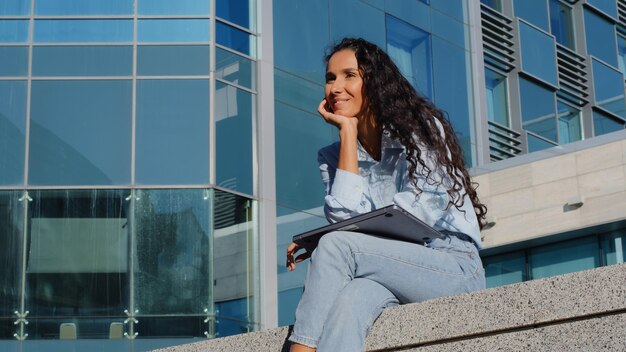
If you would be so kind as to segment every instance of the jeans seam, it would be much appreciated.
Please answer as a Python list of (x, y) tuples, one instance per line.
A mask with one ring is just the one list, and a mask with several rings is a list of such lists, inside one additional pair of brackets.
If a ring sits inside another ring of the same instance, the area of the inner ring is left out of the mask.
[[(394, 297), (395, 298), (387, 298), (380, 304), (375, 306), (375, 308), (382, 308), (381, 312), (386, 308), (385, 305), (389, 302), (393, 301), (398, 299)], [(372, 326), (374, 322), (379, 316), (377, 316), (374, 319), (370, 317), (366, 325), (365, 326), (367, 327), (365, 332), (368, 333)]]
[[(408, 261), (397, 258), (391, 257), (377, 253), (373, 252), (355, 252), (353, 253), (361, 254), (370, 255), (379, 257), (384, 258), (402, 263), (412, 266), (417, 267), (435, 272), (443, 274), (461, 277), (469, 277), (464, 273), (453, 273), (448, 271), (444, 271), (434, 267), (413, 263)], [(455, 260), (457, 263), (459, 262)]]

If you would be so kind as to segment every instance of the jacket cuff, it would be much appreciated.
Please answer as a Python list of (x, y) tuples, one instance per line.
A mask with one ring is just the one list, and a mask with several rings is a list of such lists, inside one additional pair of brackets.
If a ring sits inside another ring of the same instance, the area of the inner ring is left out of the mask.
[(346, 208), (353, 210), (357, 208), (362, 198), (363, 190), (363, 181), (361, 176), (341, 169), (337, 169), (336, 172), (330, 195)]

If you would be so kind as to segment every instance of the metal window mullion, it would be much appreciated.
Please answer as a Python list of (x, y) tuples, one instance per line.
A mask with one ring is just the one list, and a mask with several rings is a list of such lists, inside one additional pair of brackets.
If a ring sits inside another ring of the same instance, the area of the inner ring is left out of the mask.
[[(216, 150), (215, 152), (216, 145), (215, 138), (216, 134), (215, 113), (215, 69), (216, 65), (215, 61), (216, 25), (215, 21), (216, 7), (216, 0), (210, 0), (209, 36), (209, 75), (209, 135), (209, 184), (216, 185), (216, 161)], [(214, 238), (215, 230), (214, 226), (215, 202), (215, 193), (214, 189), (209, 189), (209, 229), (210, 233), (209, 238), (209, 247), (208, 251), (209, 255), (209, 292), (207, 312), (207, 338), (213, 338), (216, 334), (216, 321), (214, 291)]]
[(227, 25), (245, 32), (251, 35), (256, 36), (257, 33), (247, 28), (227, 20), (222, 18), (217, 18), (215, 19), (219, 22)]
[(228, 85), (255, 95), (257, 94), (257, 91), (254, 90), (227, 80), (221, 78), (217, 78), (217, 77), (214, 79), (218, 82)]

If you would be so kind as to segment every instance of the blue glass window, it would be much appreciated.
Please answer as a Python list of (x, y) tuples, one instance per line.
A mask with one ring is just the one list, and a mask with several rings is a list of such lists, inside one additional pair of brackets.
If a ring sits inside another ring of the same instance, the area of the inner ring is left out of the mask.
[(30, 14), (30, 10), (31, 0), (0, 0), (0, 16), (26, 16)]
[(208, 184), (209, 178), (209, 80), (137, 80), (136, 164), (136, 184)]
[(618, 131), (624, 130), (626, 126), (626, 121), (613, 117), (607, 115), (594, 110), (593, 115), (594, 135), (597, 136), (608, 133)]
[(33, 57), (32, 72), (33, 76), (121, 76), (132, 75), (132, 67), (133, 57), (132, 46), (33, 46)]
[(568, 241), (531, 249), (529, 259), (532, 279), (536, 279), (578, 271), (595, 268), (600, 264), (598, 241), (595, 236), (591, 236), (575, 240)]
[(426, 97), (431, 98), (433, 95), (431, 42), (430, 34), (395, 18), (391, 16), (387, 16), (387, 51), (394, 61), (404, 76), (406, 77), (416, 90)]
[[(275, 67), (320, 84), (324, 84), (325, 68), (322, 54), (330, 41), (329, 28), (329, 0), (324, 0), (297, 2), (292, 0), (274, 0), (273, 4), (274, 44), (274, 61)], [(297, 32), (294, 28), (298, 28)]]
[(22, 185), (24, 180), (25, 125), (26, 123), (26, 105), (27, 85), (27, 81), (0, 81), (0, 185)]
[(437, 11), (433, 11), (431, 15), (432, 21), (432, 34), (441, 38), (445, 39), (458, 46), (469, 50), (468, 46), (469, 42), (466, 43), (466, 35), (465, 31), (466, 27), (463, 23), (452, 18)]
[(550, 148), (556, 146), (556, 143), (551, 142), (545, 139), (539, 137), (530, 132), (527, 132), (527, 142), (528, 152), (530, 153)]
[(252, 155), (252, 124), (254, 104), (254, 96), (250, 93), (229, 85), (216, 81), (215, 101), (216, 139), (216, 182), (218, 186), (247, 194), (253, 194)]
[(592, 59), (593, 76), (595, 92), (595, 101), (596, 105), (626, 119), (626, 103), (624, 99), (624, 77), (620, 72), (613, 68), (594, 59)]
[(550, 12), (550, 21), (551, 33), (554, 35), (557, 42), (575, 51), (575, 44), (574, 31), (571, 8), (558, 0), (549, 0)]
[(184, 0), (178, 0), (174, 1), (168, 0), (138, 0), (138, 14), (141, 15), (209, 15), (210, 9), (210, 1)]
[(618, 67), (620, 71), (624, 75), (626, 75), (626, 38), (620, 35), (617, 36), (618, 52)]
[(190, 46), (186, 45), (139, 45), (137, 48), (137, 71), (138, 75), (150, 76), (163, 75), (208, 75), (210, 70), (209, 51), (209, 46), (205, 45)]
[(526, 260), (524, 252), (514, 252), (500, 255), (496, 255), (484, 258), (483, 263), (485, 271), (486, 281), (488, 288), (511, 284), (521, 282), (527, 280), (526, 269)]
[(22, 46), (13, 46), (1, 47), (0, 45), (0, 76), (28, 76), (28, 47)]
[(275, 69), (274, 74), (275, 96), (275, 100), (279, 101), (288, 105), (317, 115), (316, 109), (324, 95), (324, 87), (310, 81), (302, 79), (278, 69)]
[(359, 0), (330, 0), (330, 6), (331, 12), (327, 8), (325, 11), (330, 12), (330, 20), (331, 40), (336, 41), (340, 40), (345, 37), (361, 37), (374, 43), (381, 47), (385, 47), (385, 32), (381, 29), (385, 28), (385, 13)]
[(587, 3), (600, 10), (611, 17), (615, 19), (617, 18), (617, 1), (597, 0), (587, 0)]
[(132, 15), (134, 12), (134, 0), (44, 0), (39, 0), (35, 2), (35, 15)]
[(69, 20), (36, 20), (34, 28), (34, 41), (39, 43), (46, 42), (54, 43), (65, 42), (132, 42), (133, 38), (133, 21), (124, 19), (88, 20), (80, 19), (73, 19)]
[(216, 11), (217, 17), (222, 18), (228, 21), (248, 29), (255, 30), (254, 25), (255, 12), (254, 10), (256, 2), (255, 0), (217, 0), (216, 7)]
[(465, 17), (465, 13), (467, 8), (467, 1), (463, 0), (430, 0), (431, 7), (438, 10), (438, 11), (454, 18), (459, 21), (464, 22), (466, 21)]
[(585, 9), (584, 14), (586, 42), (588, 54), (595, 56), (607, 63), (613, 66), (617, 67), (617, 54), (615, 26), (596, 14), (592, 11)]
[(201, 19), (140, 19), (138, 25), (137, 41), (141, 42), (209, 42), (209, 20)]
[(482, 3), (492, 8), (497, 11), (501, 12), (502, 10), (502, 5), (501, 0), (480, 0), (481, 2)]
[[(23, 243), (23, 208), (23, 201), (18, 201), (24, 192), (19, 191), (0, 191), (0, 223), (4, 227), (0, 236), (0, 256), (2, 259), (3, 273), (0, 277), (0, 287), (2, 287), (2, 299), (0, 299), (0, 317), (15, 317), (14, 312), (20, 310), (20, 301)], [(0, 339), (4, 340), (0, 345), (4, 347), (2, 343), (9, 339), (13, 339), (13, 332), (19, 329), (19, 324), (17, 327), (11, 322), (4, 323), (0, 320), (2, 328), (0, 334)]]
[(215, 73), (217, 78), (223, 79), (242, 86), (253, 89), (255, 88), (256, 70), (256, 66), (255, 62), (232, 52), (216, 47), (215, 51), (216, 69)]
[(82, 80), (78, 81), (32, 81), (30, 136), (29, 183), (33, 185), (106, 185), (130, 183), (132, 85), (130, 80)]
[(623, 228), (621, 231), (616, 231), (612, 233), (606, 234), (603, 239), (602, 247), (606, 257), (605, 258), (606, 264), (609, 265), (621, 263), (625, 263), (626, 253), (626, 232)]
[(0, 20), (0, 43), (23, 43), (28, 41), (29, 27), (29, 20)]
[(520, 92), (522, 116), (522, 125), (524, 129), (531, 131), (545, 138), (557, 142), (557, 130), (555, 110), (555, 96), (553, 92), (524, 78), (520, 78)]
[(556, 48), (554, 38), (519, 20), (519, 31), (521, 51), (522, 70), (555, 86), (558, 84), (556, 62)]
[(246, 32), (221, 22), (216, 22), (216, 39), (217, 43), (242, 53), (251, 56), (255, 57), (255, 43), (254, 36)]
[[(423, 3), (414, 1), (385, 1), (385, 10), (388, 15), (386, 16), (387, 26), (389, 26), (390, 21), (389, 19), (391, 14), (395, 20), (399, 19), (430, 33), (431, 29), (431, 8)], [(389, 41), (389, 27), (387, 35)]]
[(488, 119), (506, 127), (509, 127), (508, 105), (508, 97), (506, 76), (500, 74), (485, 67), (485, 77), (487, 105), (487, 111)]
[(516, 16), (525, 20), (539, 27), (545, 31), (549, 31), (548, 7), (547, 0), (534, 0), (530, 1), (526, 0), (514, 0), (514, 12)]
[(582, 139), (581, 117), (580, 110), (570, 106), (558, 100), (557, 104), (559, 136), (559, 143), (564, 144), (574, 142)]

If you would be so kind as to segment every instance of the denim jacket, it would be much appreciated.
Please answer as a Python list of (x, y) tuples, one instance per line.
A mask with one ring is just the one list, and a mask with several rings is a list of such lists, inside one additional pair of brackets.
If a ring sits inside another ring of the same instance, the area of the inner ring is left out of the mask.
[(469, 196), (465, 195), (461, 212), (454, 206), (447, 207), (449, 198), (445, 186), (451, 182), (442, 168), (435, 168), (433, 152), (421, 147), (422, 158), (430, 169), (434, 170), (429, 180), (421, 173), (418, 164), (417, 183), (422, 192), (416, 199), (416, 189), (408, 177), (408, 165), (405, 148), (398, 142), (383, 133), (381, 149), (381, 160), (376, 162), (358, 142), (358, 155), (359, 175), (337, 168), (341, 143), (337, 142), (319, 150), (318, 161), (322, 179), (325, 187), (325, 199), (324, 212), (329, 222), (333, 223), (395, 203), (435, 229), (441, 231), (461, 232), (471, 237), (480, 248), (481, 242), (478, 222)]

